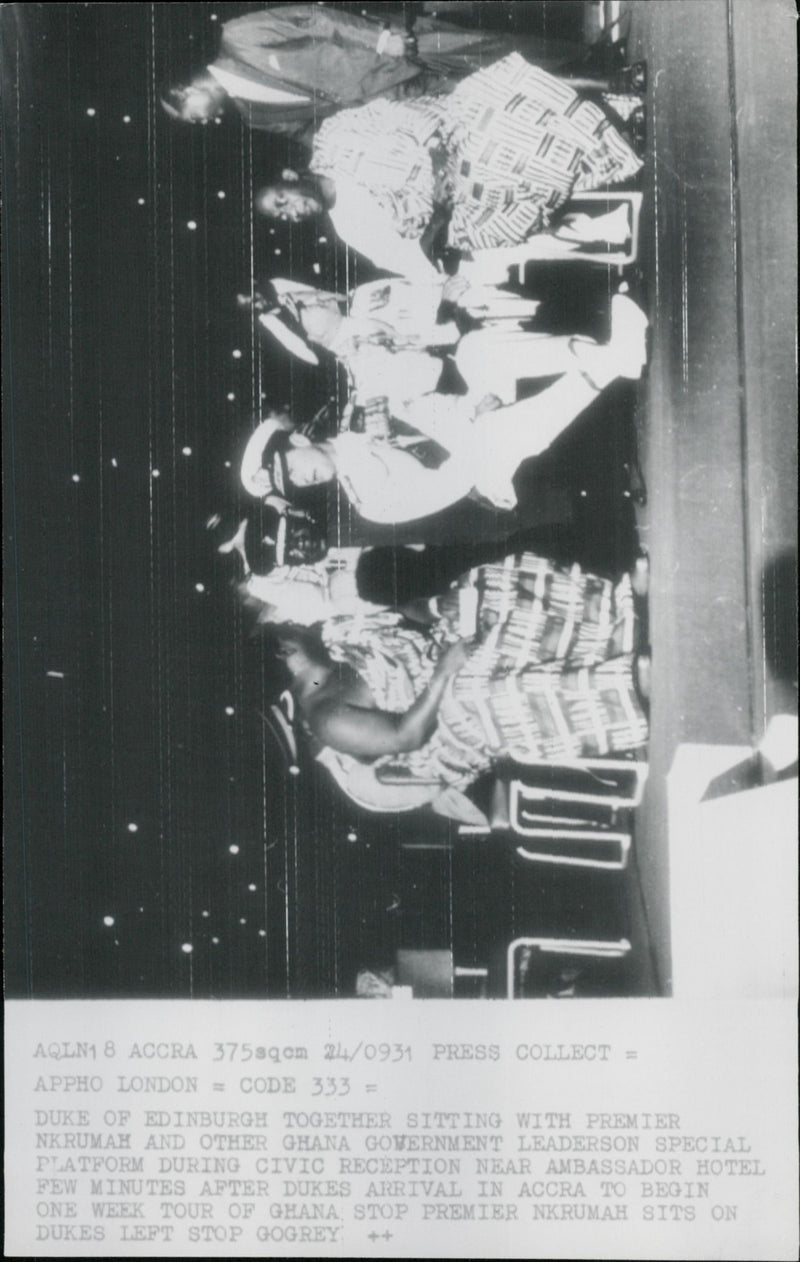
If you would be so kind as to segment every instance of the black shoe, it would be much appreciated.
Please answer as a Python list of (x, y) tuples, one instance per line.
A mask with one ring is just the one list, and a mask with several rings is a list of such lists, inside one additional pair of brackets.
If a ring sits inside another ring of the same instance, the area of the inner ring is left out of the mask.
[(645, 110), (643, 106), (637, 108), (629, 117), (621, 130), (637, 157), (643, 158), (646, 151), (647, 131)]
[(646, 62), (641, 61), (629, 66), (625, 66), (617, 70), (610, 75), (608, 91), (612, 93), (644, 95), (647, 89), (648, 78)]

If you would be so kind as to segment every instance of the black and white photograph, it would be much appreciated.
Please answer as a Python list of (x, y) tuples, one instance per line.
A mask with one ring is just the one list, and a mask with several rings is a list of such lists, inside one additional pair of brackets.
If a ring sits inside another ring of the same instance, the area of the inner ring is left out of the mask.
[[(516, 1075), (525, 1061), (613, 1059), (614, 1013), (677, 1015), (682, 1000), (712, 1014), (716, 1002), (794, 1007), (797, 991), (796, 11), (786, 0), (406, 0), (402, 3), (200, 3), (7, 3), (0, 8), (2, 140), (5, 761), (5, 995), (9, 1014), (47, 1012), (48, 1039), (78, 1003), (141, 1014), (210, 1010), (208, 1039), (236, 1038), (233, 1000), (263, 1012), (355, 1013), (377, 1047), (400, 1048), (389, 1028), (430, 1029), (437, 1062), (501, 1062), (504, 1020), (529, 1031), (504, 1075), (510, 1110), (535, 1107)], [(273, 1235), (213, 1235), (213, 1211), (152, 1213), (156, 1228), (67, 1227), (54, 1157), (38, 1159), (31, 1241), (11, 1240), (21, 1256), (147, 1256), (157, 1246), (182, 1256), (413, 1256), (399, 1215), (332, 1207), (340, 1235)], [(738, 1154), (738, 1191), (759, 1171), (755, 1148), (681, 1148), (668, 1096), (616, 1114), (598, 1090), (588, 1130), (668, 1131), (674, 1143), (624, 1150), (665, 1154), (662, 1190), (633, 1218), (691, 1223), (704, 1212), (729, 1237), (694, 1247), (655, 1225), (647, 1257), (790, 1257), (795, 1226), (791, 1202), (774, 1208), (775, 1237), (743, 1222), (686, 1153)], [(511, 1237), (480, 1254), (462, 1223), (423, 1206), (415, 1231), (450, 1230), (435, 1256), (624, 1256), (564, 1237), (563, 1254)], [(81, 1127), (61, 1078), (30, 1126)], [(765, 1083), (776, 1055), (765, 1024), (743, 1071)], [(265, 1034), (261, 1070), (295, 1070)], [(573, 1184), (576, 1226), (596, 1199), (589, 1183)], [(36, 1041), (34, 1076), (68, 1069)], [(97, 1016), (74, 1046), (117, 1037)], [(401, 1186), (400, 1201), (452, 1195)], [(441, 1042), (450, 1014), (467, 1042)]]

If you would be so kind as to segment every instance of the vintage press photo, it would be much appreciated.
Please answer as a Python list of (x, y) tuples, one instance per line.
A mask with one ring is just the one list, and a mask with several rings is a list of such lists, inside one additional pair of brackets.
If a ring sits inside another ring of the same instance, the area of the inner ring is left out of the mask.
[(518, 0), (267, 4), (7, 4), (1, 7), (5, 664), (5, 982), (10, 1256), (796, 1257), (794, 1056), (797, 745), (796, 568), (796, 18), (783, 0)]

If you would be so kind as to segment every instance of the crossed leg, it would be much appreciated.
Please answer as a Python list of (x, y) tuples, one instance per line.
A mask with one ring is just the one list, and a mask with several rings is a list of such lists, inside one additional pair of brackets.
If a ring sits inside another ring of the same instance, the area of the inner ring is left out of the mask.
[[(532, 398), (478, 414), (473, 423), (476, 489), (497, 504), (514, 502), (511, 482), (520, 463), (545, 451), (613, 380), (619, 377), (638, 379), (646, 361), (646, 316), (626, 295), (616, 294), (611, 303), (611, 338), (604, 346), (588, 340), (540, 337), (529, 341), (530, 352), (520, 364), (519, 351), (522, 341), (517, 341), (516, 376), (551, 375), (560, 371), (563, 375), (551, 386)], [(511, 355), (507, 360), (500, 356), (469, 371), (473, 378), (471, 390), (479, 391), (496, 375), (496, 388), (508, 397), (512, 365)]]

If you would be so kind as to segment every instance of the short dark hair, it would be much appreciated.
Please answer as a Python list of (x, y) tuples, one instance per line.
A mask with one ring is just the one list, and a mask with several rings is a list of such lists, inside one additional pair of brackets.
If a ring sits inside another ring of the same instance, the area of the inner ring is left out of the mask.
[(271, 643), (272, 651), (278, 656), (283, 646), (289, 642), (299, 643), (310, 659), (321, 665), (329, 665), (331, 660), (318, 628), (290, 623), (272, 624), (265, 631), (267, 642)]
[(162, 82), (158, 92), (158, 96), (162, 106), (168, 113), (174, 111), (180, 114), (182, 108), (184, 95), (189, 85), (189, 79), (182, 79), (178, 81), (173, 78)]
[[(286, 456), (291, 446), (291, 440), (292, 432), (288, 430), (277, 430), (269, 439), (262, 453), (262, 467), (268, 469), (272, 476), (272, 480), (278, 492), (282, 494), (289, 488), (290, 480)], [(275, 478), (275, 472), (276, 464), (280, 471), (280, 478)]]

